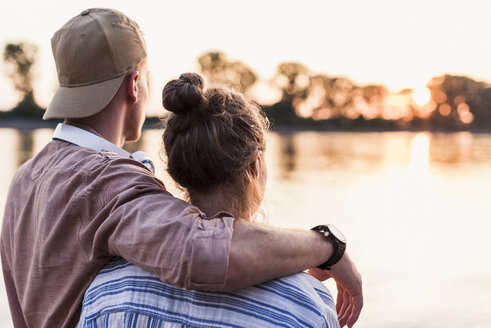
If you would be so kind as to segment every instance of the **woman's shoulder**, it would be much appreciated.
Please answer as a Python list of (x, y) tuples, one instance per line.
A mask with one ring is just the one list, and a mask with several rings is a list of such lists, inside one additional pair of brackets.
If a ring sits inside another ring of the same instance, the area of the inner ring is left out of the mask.
[[(252, 287), (246, 290), (251, 292), (251, 296), (254, 296), (264, 300), (287, 312), (297, 320), (308, 323), (315, 327), (339, 327), (335, 305), (332, 295), (326, 287), (319, 281), (306, 273), (302, 272), (281, 278), (275, 279)], [(259, 294), (255, 291), (259, 289)]]
[(304, 272), (299, 273), (269, 281), (262, 284), (288, 295), (299, 298), (303, 297), (309, 299), (315, 303), (329, 306), (330, 308), (335, 309), (334, 300), (330, 292), (325, 285), (315, 278)]

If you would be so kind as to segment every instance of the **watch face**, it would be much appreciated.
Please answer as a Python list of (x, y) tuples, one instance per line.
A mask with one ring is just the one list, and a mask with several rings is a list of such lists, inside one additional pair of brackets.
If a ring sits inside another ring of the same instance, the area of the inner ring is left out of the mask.
[(346, 243), (346, 239), (344, 235), (334, 226), (331, 224), (327, 224), (327, 226), (332, 234), (340, 241), (344, 243)]

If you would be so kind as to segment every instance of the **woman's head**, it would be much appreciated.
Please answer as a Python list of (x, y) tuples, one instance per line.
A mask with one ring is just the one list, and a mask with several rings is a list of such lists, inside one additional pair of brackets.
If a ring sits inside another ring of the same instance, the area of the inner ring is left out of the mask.
[(241, 94), (224, 87), (206, 87), (203, 79), (199, 74), (187, 73), (166, 84), (163, 91), (163, 106), (172, 113), (167, 120), (163, 140), (168, 163), (168, 172), (175, 181), (187, 190), (192, 200), (194, 193), (219, 193), (228, 196), (232, 213), (240, 218), (246, 218), (256, 211), (262, 200), (265, 181), (265, 169), (263, 155), (265, 148), (265, 132), (267, 128), (267, 120), (261, 115), (259, 107), (248, 100)]

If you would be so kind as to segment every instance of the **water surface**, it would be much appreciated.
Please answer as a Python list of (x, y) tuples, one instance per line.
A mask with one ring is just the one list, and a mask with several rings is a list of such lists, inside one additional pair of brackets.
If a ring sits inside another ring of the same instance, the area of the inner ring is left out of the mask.
[[(266, 157), (269, 170), (268, 189), (263, 207), (270, 224), (281, 227), (306, 229), (318, 224), (330, 222), (338, 226), (348, 236), (348, 250), (358, 266), (364, 278), (365, 306), (357, 327), (363, 328), (382, 327), (488, 327), (491, 320), (491, 157), (491, 134), (455, 133), (445, 134), (396, 132), (382, 133), (335, 133), (303, 132), (288, 134), (268, 134)], [(2, 214), (10, 180), (18, 166), (37, 152), (50, 140), (52, 131), (48, 129), (18, 131), (11, 129), (0, 129), (2, 164), (0, 175), (0, 210)], [(160, 146), (160, 130), (145, 130), (140, 142), (129, 146), (130, 150), (143, 149), (158, 162)], [(10, 327), (11, 323), (5, 291), (2, 284), (0, 291), (0, 327)], [(179, 191), (165, 174), (164, 165), (157, 165), (157, 175), (161, 177), (172, 192), (179, 195)], [(328, 287), (335, 293), (334, 284), (327, 282)]]

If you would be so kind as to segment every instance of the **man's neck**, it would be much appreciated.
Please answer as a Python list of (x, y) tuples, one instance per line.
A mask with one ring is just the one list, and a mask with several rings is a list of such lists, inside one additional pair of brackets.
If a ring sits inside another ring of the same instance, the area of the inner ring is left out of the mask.
[(66, 119), (64, 123), (81, 128), (97, 135), (102, 138), (103, 138), (120, 147), (124, 146), (125, 139), (121, 132), (118, 129), (107, 124), (97, 124), (93, 122), (88, 122), (84, 119)]
[(104, 138), (103, 136), (94, 129), (91, 127), (85, 124), (75, 121), (68, 119), (67, 119), (63, 122), (66, 124), (67, 124), (83, 129), (99, 136), (100, 137)]

